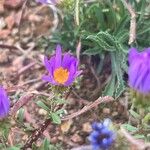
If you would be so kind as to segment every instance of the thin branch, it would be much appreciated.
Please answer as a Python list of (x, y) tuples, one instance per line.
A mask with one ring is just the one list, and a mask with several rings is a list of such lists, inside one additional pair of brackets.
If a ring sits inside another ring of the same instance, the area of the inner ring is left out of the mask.
[(18, 110), (28, 102), (32, 99), (34, 95), (32, 94), (28, 94), (26, 95), (21, 97), (14, 105), (9, 114), (12, 116), (15, 115)]
[(126, 0), (122, 0), (122, 1), (129, 12), (131, 16), (130, 23), (129, 39), (128, 44), (130, 45), (135, 41), (136, 37), (136, 14), (134, 9), (133, 9), (131, 4)]
[[(23, 17), (23, 15), (25, 12), (26, 5), (28, 0), (25, 0), (25, 1), (22, 7), (20, 18), (18, 22), (18, 32), (20, 33), (21, 22)], [(20, 34), (19, 33), (19, 35), (20, 35)]]
[(41, 126), (41, 127), (34, 132), (29, 138), (26, 142), (25, 145), (20, 149), (24, 150), (28, 150), (27, 149), (32, 147), (32, 145), (40, 136), (46, 129), (51, 122), (50, 119), (49, 119), (45, 120), (45, 121)]
[(18, 75), (20, 75), (29, 69), (33, 67), (36, 63), (35, 62), (31, 62), (31, 63), (22, 68), (18, 71)]
[(17, 47), (13, 45), (1, 44), (0, 43), (0, 48), (12, 50), (17, 50), (18, 48)]
[(133, 145), (138, 149), (136, 150), (144, 150), (148, 149), (146, 150), (150, 149), (150, 143), (146, 143), (146, 144), (143, 142), (139, 140), (137, 140), (130, 135), (125, 129), (121, 127), (121, 132), (124, 137)]
[(79, 0), (76, 0), (75, 13), (75, 21), (77, 26), (79, 26)]
[(109, 96), (104, 96), (106, 97), (101, 97), (96, 100), (93, 102), (85, 106), (80, 110), (77, 112), (71, 114), (67, 116), (66, 116), (60, 120), (64, 120), (63, 121), (72, 119), (88, 111), (95, 107), (96, 107), (100, 104), (102, 103), (106, 103), (110, 102), (114, 100), (113, 98)]

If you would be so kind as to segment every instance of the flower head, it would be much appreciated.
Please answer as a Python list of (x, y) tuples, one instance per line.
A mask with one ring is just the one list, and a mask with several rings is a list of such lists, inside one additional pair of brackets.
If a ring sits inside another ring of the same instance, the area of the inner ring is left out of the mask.
[(0, 87), (0, 118), (1, 118), (5, 117), (8, 113), (10, 108), (10, 102), (5, 90), (4, 89), (1, 85)]
[(75, 79), (75, 78), (82, 72), (77, 70), (78, 66), (78, 62), (77, 58), (76, 58), (70, 54), (69, 53), (65, 53), (63, 57), (62, 54), (61, 46), (57, 45), (56, 50), (56, 54), (49, 59), (46, 57), (45, 56), (44, 62), (45, 66), (49, 73), (49, 75), (45, 75), (43, 76), (43, 80), (47, 81), (54, 85), (59, 85), (68, 86), (72, 84)]
[(129, 58), (128, 56), (129, 66), (128, 74), (129, 76), (129, 84), (133, 89), (138, 91), (144, 94), (146, 94), (150, 92), (150, 48), (147, 48), (142, 51), (143, 52), (137, 52), (139, 51), (135, 48), (131, 48), (129, 52)]
[(93, 130), (92, 132), (88, 138), (91, 143), (93, 147), (93, 150), (98, 150), (102, 149), (105, 150), (109, 148), (111, 146), (115, 139), (115, 135), (113, 131), (109, 129), (110, 124), (110, 120), (109, 119), (105, 119), (104, 122), (101, 123), (97, 122), (93, 123), (92, 126)]
[(36, 2), (43, 4), (57, 4), (58, 2), (58, 0), (36, 0)]

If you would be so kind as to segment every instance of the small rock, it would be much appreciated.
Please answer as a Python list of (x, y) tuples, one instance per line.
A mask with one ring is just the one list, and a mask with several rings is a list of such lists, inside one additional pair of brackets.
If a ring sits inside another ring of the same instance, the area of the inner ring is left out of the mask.
[(9, 60), (9, 54), (8, 56), (9, 50), (5, 50), (1, 52), (0, 55), (0, 64), (3, 63), (7, 63)]
[(8, 29), (12, 29), (15, 23), (15, 17), (13, 12), (12, 14), (5, 18), (5, 21), (7, 25)]
[(25, 0), (5, 0), (4, 3), (4, 5), (8, 8), (14, 8), (15, 9), (21, 7), (23, 3)]
[(112, 115), (113, 117), (118, 115), (118, 112), (113, 112)]
[(39, 114), (42, 115), (46, 115), (47, 113), (47, 111), (43, 109), (39, 109)]
[(4, 39), (8, 37), (8, 36), (11, 32), (11, 31), (7, 29), (2, 29), (4, 30), (0, 30), (0, 39)]
[(78, 143), (82, 142), (82, 140), (81, 136), (78, 135), (80, 134), (75, 133), (77, 134), (74, 134), (71, 138), (72, 141), (76, 143)]
[(0, 14), (4, 13), (4, 4), (5, 0), (0, 0)]
[(18, 29), (16, 28), (14, 28), (11, 33), (11, 35), (15, 36), (18, 32)]
[(104, 108), (103, 111), (104, 114), (110, 114), (110, 109), (108, 108)]
[(27, 44), (31, 39), (31, 37), (24, 37), (21, 42), (23, 44)]
[(91, 132), (92, 129), (90, 123), (88, 122), (89, 123), (85, 123), (82, 125), (82, 129), (83, 131), (88, 133)]
[(9, 38), (7, 42), (8, 45), (13, 45), (15, 41), (14, 40), (13, 38)]
[(64, 133), (68, 132), (73, 122), (72, 120), (70, 120), (63, 122), (61, 125), (61, 131)]
[(6, 22), (5, 24), (4, 18), (0, 18), (0, 29), (2, 29), (6, 27)]

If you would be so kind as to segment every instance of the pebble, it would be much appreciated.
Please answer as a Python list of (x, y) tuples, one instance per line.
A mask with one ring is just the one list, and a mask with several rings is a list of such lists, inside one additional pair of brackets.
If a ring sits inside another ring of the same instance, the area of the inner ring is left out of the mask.
[(104, 114), (110, 114), (110, 109), (108, 108), (104, 108), (103, 111)]
[(0, 20), (0, 29), (2, 29), (6, 27), (6, 24), (3, 17), (1, 17)]
[(39, 114), (42, 115), (46, 115), (47, 113), (47, 111), (43, 109), (39, 109)]

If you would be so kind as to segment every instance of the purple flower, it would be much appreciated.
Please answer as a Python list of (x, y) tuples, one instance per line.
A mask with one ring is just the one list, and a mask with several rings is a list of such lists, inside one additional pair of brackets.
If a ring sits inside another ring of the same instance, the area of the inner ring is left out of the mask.
[(43, 76), (43, 80), (47, 81), (54, 85), (61, 85), (68, 86), (72, 84), (75, 79), (80, 73), (82, 72), (77, 70), (78, 66), (78, 62), (77, 58), (76, 58), (70, 54), (69, 53), (65, 53), (63, 57), (62, 54), (61, 45), (57, 45), (56, 50), (56, 54), (49, 59), (46, 56), (44, 60), (45, 66), (49, 73), (49, 75), (45, 75)]
[(93, 150), (98, 150), (102, 149), (105, 150), (109, 148), (111, 146), (115, 139), (115, 133), (111, 130), (109, 128), (111, 121), (109, 119), (105, 119), (102, 123), (96, 122), (92, 124), (92, 126), (93, 130), (88, 138), (91, 143), (91, 144), (93, 148)]
[(58, 0), (36, 0), (36, 2), (43, 4), (57, 4), (58, 2)]
[(146, 94), (150, 92), (150, 48), (147, 48), (142, 51), (143, 52), (137, 52), (139, 51), (135, 48), (131, 48), (129, 52), (129, 58), (128, 56), (129, 66), (128, 74), (129, 76), (129, 83), (130, 87), (144, 94)]
[(10, 102), (6, 92), (2, 86), (0, 86), (0, 118), (1, 118), (5, 117), (8, 113), (10, 108)]

